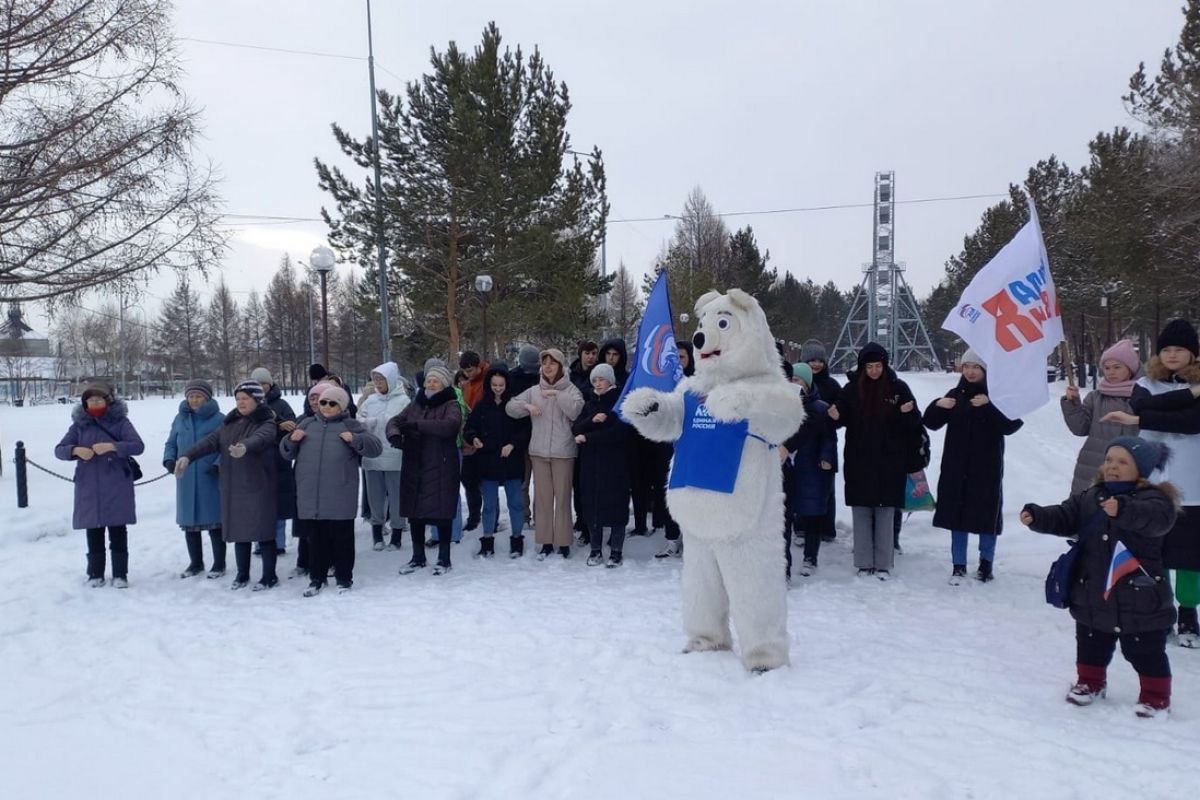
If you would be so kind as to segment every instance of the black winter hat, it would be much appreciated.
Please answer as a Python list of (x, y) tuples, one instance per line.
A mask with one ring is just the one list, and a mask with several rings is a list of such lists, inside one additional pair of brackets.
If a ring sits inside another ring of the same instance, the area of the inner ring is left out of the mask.
[(874, 342), (870, 342), (859, 352), (857, 364), (860, 370), (869, 363), (882, 363), (886, 366), (889, 360), (887, 352), (882, 346)]
[(1190, 351), (1194, 357), (1200, 357), (1200, 339), (1195, 328), (1186, 319), (1174, 319), (1167, 323), (1159, 335), (1156, 342), (1156, 352), (1161, 352), (1165, 347), (1174, 346), (1184, 347)]
[(309, 377), (314, 383), (319, 381), (328, 375), (328, 372), (324, 365), (319, 363), (315, 363), (309, 366), (308, 371)]

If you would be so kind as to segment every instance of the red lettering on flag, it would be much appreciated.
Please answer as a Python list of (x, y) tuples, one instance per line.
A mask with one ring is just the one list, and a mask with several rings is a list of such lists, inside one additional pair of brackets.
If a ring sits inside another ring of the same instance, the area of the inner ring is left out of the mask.
[[(1007, 353), (1018, 349), (1026, 343), (1031, 343), (1043, 339), (1043, 333), (1035, 322), (1021, 313), (1018, 307), (1007, 291), (1003, 290), (982, 303), (982, 307), (995, 318), (995, 333), (997, 342)], [(1025, 342), (1019, 341), (1012, 328), (1018, 330)]]

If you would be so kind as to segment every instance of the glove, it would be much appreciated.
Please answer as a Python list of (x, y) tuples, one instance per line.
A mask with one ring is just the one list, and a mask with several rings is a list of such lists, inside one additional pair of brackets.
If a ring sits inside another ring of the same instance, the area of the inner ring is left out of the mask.
[(173, 473), (175, 469), (176, 461), (173, 459), (167, 459), (162, 462), (162, 465), (167, 472)]
[(175, 465), (174, 473), (177, 478), (182, 478), (185, 473), (190, 462), (186, 456), (182, 456), (177, 461)]
[(404, 442), (403, 435), (399, 434), (388, 437), (388, 441), (391, 446), (397, 449), (402, 449)]
[(244, 443), (239, 442), (229, 446), (228, 451), (229, 455), (234, 458), (241, 458), (246, 454), (247, 449)]
[(206, 474), (214, 477), (218, 477), (219, 473), (219, 466), (216, 462), (206, 469)]

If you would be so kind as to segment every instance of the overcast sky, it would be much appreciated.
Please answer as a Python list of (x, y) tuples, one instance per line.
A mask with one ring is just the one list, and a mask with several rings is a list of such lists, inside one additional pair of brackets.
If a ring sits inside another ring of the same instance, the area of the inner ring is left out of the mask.
[[(1098, 131), (1131, 123), (1119, 99), (1141, 59), (1156, 67), (1164, 49), (1175, 44), (1182, 21), (1179, 0), (920, 0), (681, 2), (677, 0), (530, 0), (430, 2), (374, 0), (377, 83), (394, 92), (426, 71), (430, 46), (443, 49), (450, 39), (472, 49), (487, 21), (495, 19), (508, 45), (539, 50), (573, 99), (569, 128), (575, 149), (603, 148), (613, 220), (678, 213), (689, 190), (699, 184), (720, 213), (870, 202), (876, 171), (895, 170), (898, 200), (1004, 193), (1037, 160), (1054, 153), (1075, 168), (1085, 160), (1087, 141)], [(198, 39), (366, 57), (366, 0), (177, 0), (177, 23), (190, 97), (204, 110), (203, 152), (218, 168), (228, 213), (316, 218), (327, 197), (317, 189), (312, 157), (341, 161), (328, 127), (335, 120), (360, 137), (370, 130), (366, 60), (285, 54), (202, 43)], [(855, 285), (870, 254), (870, 208), (729, 217), (730, 230), (750, 223), (773, 265), (803, 278)], [(898, 206), (895, 250), (919, 296), (928, 292), (992, 198)], [(263, 289), (284, 251), (303, 259), (325, 236), (321, 223), (246, 226), (236, 232), (222, 270), (235, 290)], [(671, 233), (673, 222), (611, 223), (608, 244), (609, 269), (623, 260), (634, 273), (646, 272)], [(174, 279), (165, 276), (150, 288), (159, 297), (168, 294)]]

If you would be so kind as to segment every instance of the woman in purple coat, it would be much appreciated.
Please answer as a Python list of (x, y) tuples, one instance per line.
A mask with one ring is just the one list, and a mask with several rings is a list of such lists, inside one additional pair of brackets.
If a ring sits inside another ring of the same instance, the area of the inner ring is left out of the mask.
[(88, 548), (87, 561), (88, 586), (103, 587), (105, 571), (104, 529), (108, 527), (110, 548), (112, 552), (112, 585), (118, 588), (127, 588), (128, 551), (127, 526), (136, 523), (134, 480), (128, 458), (143, 453), (144, 445), (128, 416), (127, 404), (115, 397), (106, 384), (92, 383), (83, 391), (81, 404), (72, 410), (72, 425), (55, 449), (56, 458), (75, 462), (73, 528), (86, 530)]

